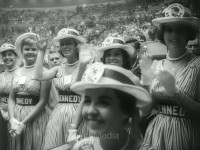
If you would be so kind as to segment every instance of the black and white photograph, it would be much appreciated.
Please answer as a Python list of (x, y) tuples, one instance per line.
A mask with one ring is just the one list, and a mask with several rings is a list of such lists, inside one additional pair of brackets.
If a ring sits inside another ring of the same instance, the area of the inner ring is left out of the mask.
[(200, 0), (195, 0), (0, 0), (0, 150), (200, 150)]

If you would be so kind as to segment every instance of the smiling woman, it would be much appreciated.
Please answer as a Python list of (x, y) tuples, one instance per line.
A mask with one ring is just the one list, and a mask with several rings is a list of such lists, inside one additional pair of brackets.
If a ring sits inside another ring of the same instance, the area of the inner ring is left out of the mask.
[(165, 17), (153, 19), (152, 23), (158, 27), (158, 38), (167, 46), (167, 55), (166, 59), (161, 60), (152, 65), (156, 68), (152, 71), (152, 75), (148, 74), (154, 79), (150, 81), (151, 85), (152, 96), (155, 102), (155, 108), (158, 112), (153, 120), (149, 124), (146, 131), (144, 141), (152, 145), (159, 150), (167, 149), (186, 150), (195, 150), (200, 149), (200, 128), (199, 124), (200, 108), (200, 80), (199, 76), (200, 72), (200, 58), (189, 52), (186, 48), (187, 42), (194, 39), (200, 26), (200, 19), (191, 16), (191, 11), (179, 4), (175, 3), (167, 7), (164, 12)]
[(78, 31), (74, 29), (68, 28), (64, 28), (59, 31), (57, 35), (52, 41), (59, 43), (60, 49), (59, 51), (61, 55), (67, 59), (66, 63), (59, 66), (54, 67), (49, 70), (44, 72), (40, 71), (43, 65), (44, 54), (45, 50), (39, 51), (38, 58), (36, 62), (35, 74), (35, 78), (39, 80), (47, 80), (52, 79), (59, 94), (59, 100), (52, 113), (46, 129), (43, 147), (44, 150), (53, 148), (67, 143), (67, 138), (69, 134), (68, 130), (70, 126), (76, 110), (77, 106), (82, 98), (77, 94), (71, 91), (70, 87), (77, 81), (78, 75), (78, 70), (81, 66), (79, 60), (80, 48), (78, 47), (82, 44), (86, 43), (86, 39), (80, 36)]
[(99, 150), (111, 150), (109, 149), (122, 150), (129, 149), (133, 150), (146, 149), (144, 150), (152, 149), (151, 147), (141, 142), (141, 140), (137, 139), (136, 133), (134, 131), (131, 135), (129, 131), (130, 125), (129, 121), (132, 120), (135, 124), (139, 123), (137, 119), (139, 116), (138, 108), (146, 107), (146, 106), (151, 104), (151, 98), (147, 91), (144, 89), (135, 85), (135, 80), (131, 79), (132, 73), (127, 70), (117, 66), (113, 65), (105, 65), (101, 63), (94, 63), (88, 68), (84, 74), (81, 82), (78, 82), (72, 85), (72, 90), (77, 93), (81, 93), (84, 97), (84, 101), (82, 111), (82, 115), (88, 126), (90, 134), (90, 137), (82, 140), (75, 144), (73, 148), (75, 150), (84, 150), (88, 149)]
[(30, 150), (41, 149), (43, 140), (44, 133), (49, 116), (49, 113), (45, 106), (49, 98), (49, 93), (51, 82), (42, 82), (33, 80), (33, 74), (35, 63), (37, 57), (38, 51), (38, 46), (36, 45), (37, 41), (37, 35), (33, 33), (25, 33), (18, 37), (15, 43), (17, 50), (19, 54), (24, 60), (24, 66), (15, 71), (14, 77), (12, 81), (12, 88), (10, 92), (8, 103), (8, 107), (10, 120), (9, 120), (11, 140), (9, 144), (11, 150)]
[(11, 44), (6, 43), (2, 45), (0, 49), (0, 53), (1, 57), (0, 57), (3, 63), (6, 70), (2, 73), (0, 75), (0, 130), (0, 143), (1, 149), (7, 149), (8, 139), (7, 134), (8, 136), (8, 130), (7, 126), (9, 118), (8, 115), (8, 101), (9, 93), (11, 90), (11, 86), (13, 75), (16, 69), (18, 68), (17, 63), (18, 56), (16, 50), (15, 46)]

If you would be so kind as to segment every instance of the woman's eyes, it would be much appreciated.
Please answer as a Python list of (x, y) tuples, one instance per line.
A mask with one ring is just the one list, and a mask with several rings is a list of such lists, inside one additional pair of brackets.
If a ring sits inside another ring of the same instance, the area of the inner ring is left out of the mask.
[(65, 44), (64, 43), (60, 43), (60, 45), (62, 48)]
[(25, 48), (24, 51), (29, 51), (29, 50), (33, 51), (37, 51), (37, 49), (35, 48), (29, 49), (31, 48)]
[(108, 53), (107, 55), (106, 53), (106, 57), (117, 56), (121, 55), (119, 54), (121, 53), (116, 53), (112, 54), (112, 55)]
[(64, 42), (62, 43), (61, 41), (60, 45), (61, 47), (71, 45), (73, 44), (68, 42)]
[(84, 104), (85, 104), (89, 105), (92, 101), (89, 97), (85, 97), (84, 100)]
[(170, 33), (174, 31), (173, 30), (172, 28), (166, 28), (165, 31)]
[(105, 100), (103, 99), (99, 101), (99, 105), (105, 106), (109, 106), (111, 104), (107, 101), (109, 100)]

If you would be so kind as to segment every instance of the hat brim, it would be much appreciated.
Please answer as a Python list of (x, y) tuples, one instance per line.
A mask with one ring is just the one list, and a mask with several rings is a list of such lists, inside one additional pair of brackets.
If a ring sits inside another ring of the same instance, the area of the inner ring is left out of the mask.
[(16, 53), (15, 49), (13, 48), (9, 48), (1, 50), (0, 49), (0, 53), (4, 53), (3, 52), (11, 50), (12, 51)]
[(103, 54), (106, 50), (118, 48), (122, 49), (126, 51), (130, 57), (135, 53), (135, 49), (132, 47), (128, 45), (113, 45), (111, 46), (100, 48), (97, 50), (97, 54), (102, 54), (103, 56)]
[(58, 36), (53, 39), (54, 44), (55, 43), (58, 42), (62, 39), (68, 38), (72, 38), (76, 40), (78, 43), (82, 44), (86, 43), (86, 39), (82, 37), (73, 35), (61, 35), (63, 36)]
[(162, 18), (157, 18), (152, 20), (152, 22), (155, 26), (159, 27), (161, 24), (168, 23), (180, 23), (189, 25), (194, 28), (196, 29), (200, 28), (200, 20), (198, 18), (194, 17), (181, 17), (183, 18), (179, 17), (164, 17)]
[(2, 57), (1, 53), (5, 52), (6, 51), (10, 51), (14, 52), (17, 56), (18, 58), (19, 56), (19, 55), (17, 51), (13, 48), (14, 49), (11, 48), (7, 48), (9, 49), (4, 49), (0, 51), (0, 61), (1, 59), (2, 61)]
[(22, 54), (22, 49), (21, 51), (22, 47), (21, 48), (22, 44), (22, 41), (27, 38), (32, 38), (36, 40), (37, 40), (38, 35), (34, 33), (25, 33), (21, 35), (17, 38), (15, 43), (16, 51), (17, 52), (19, 57), (20, 57), (24, 56)]
[(149, 94), (146, 90), (140, 87), (131, 85), (123, 84), (117, 83), (119, 84), (114, 84), (106, 83), (108, 84), (102, 83), (97, 83), (81, 82), (77, 82), (71, 86), (71, 90), (81, 95), (85, 92), (86, 89), (90, 89), (107, 88), (115, 89), (121, 91), (122, 91), (130, 95), (131, 95), (137, 99), (136, 106), (140, 108), (147, 106), (152, 102), (151, 96)]

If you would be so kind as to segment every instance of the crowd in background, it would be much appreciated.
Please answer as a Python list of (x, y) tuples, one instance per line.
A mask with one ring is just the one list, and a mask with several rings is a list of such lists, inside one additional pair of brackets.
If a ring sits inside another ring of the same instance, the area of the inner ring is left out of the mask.
[[(1, 44), (0, 53), (1, 64), (4, 68), (0, 72), (0, 129), (0, 149), (19, 150), (53, 149), (58, 150), (69, 148), (74, 150), (79, 149), (103, 149), (162, 150), (166, 149), (187, 150), (195, 150), (199, 149), (200, 130), (199, 125), (200, 103), (199, 98), (200, 80), (199, 76), (200, 72), (200, 19), (193, 17), (195, 12), (190, 13), (185, 7), (190, 7), (189, 1), (179, 0), (183, 6), (175, 1), (152, 1), (149, 3), (135, 3), (129, 0), (124, 3), (86, 5), (67, 8), (26, 9), (1, 10), (0, 22), (1, 26)], [(118, 136), (109, 139), (107, 135)], [(182, 10), (185, 13), (179, 14)]]
[(84, 6), (79, 6), (72, 8), (61, 8), (53, 9), (49, 8), (43, 9), (20, 9), (14, 8), (10, 10), (1, 10), (0, 23), (3, 27), (0, 32), (1, 38), (0, 43), (9, 42), (13, 43), (18, 35), (24, 32), (30, 31), (38, 34), (41, 36), (47, 36), (51, 40), (61, 28), (66, 27), (71, 27), (76, 29), (86, 38), (89, 43), (96, 45), (100, 45), (104, 38), (109, 35), (128, 37), (133, 37), (139, 40), (144, 41), (149, 39), (148, 30), (152, 28), (151, 20), (158, 17), (162, 15), (162, 10), (169, 4), (153, 2), (149, 4), (136, 4), (132, 2), (128, 2), (126, 3), (112, 5), (110, 4), (99, 4)]

